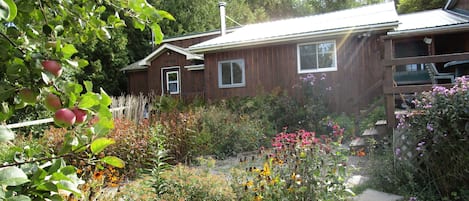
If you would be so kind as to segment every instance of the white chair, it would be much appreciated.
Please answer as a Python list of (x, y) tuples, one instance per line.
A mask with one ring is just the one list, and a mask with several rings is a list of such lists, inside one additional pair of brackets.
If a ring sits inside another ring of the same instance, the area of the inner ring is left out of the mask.
[(451, 80), (451, 83), (454, 83), (455, 78), (455, 74), (453, 73), (439, 73), (434, 63), (428, 63), (424, 65), (428, 71), (433, 84), (438, 84), (438, 80)]

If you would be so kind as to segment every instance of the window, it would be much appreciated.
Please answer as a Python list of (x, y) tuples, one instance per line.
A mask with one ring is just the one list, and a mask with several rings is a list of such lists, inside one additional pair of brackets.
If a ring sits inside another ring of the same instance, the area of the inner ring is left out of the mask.
[(218, 63), (218, 68), (219, 86), (220, 88), (224, 88), (241, 87), (245, 86), (245, 67), (244, 60), (242, 59), (237, 59), (239, 60), (234, 60), (222, 61)]
[(298, 73), (324, 72), (329, 71), (337, 71), (336, 45), (335, 41), (323, 41), (321, 42), (308, 43), (302, 44), (298, 44), (297, 49), (298, 54), (297, 58), (298, 62)]
[(179, 94), (179, 72), (177, 71), (169, 71), (171, 72), (166, 72), (166, 90), (167, 90), (169, 94)]

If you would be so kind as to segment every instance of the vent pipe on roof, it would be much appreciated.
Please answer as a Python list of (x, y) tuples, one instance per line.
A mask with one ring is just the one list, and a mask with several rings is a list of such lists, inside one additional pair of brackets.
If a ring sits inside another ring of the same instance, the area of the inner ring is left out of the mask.
[(219, 2), (220, 15), (221, 29), (221, 34), (222, 36), (226, 34), (226, 24), (225, 17), (226, 13), (225, 10), (226, 2)]

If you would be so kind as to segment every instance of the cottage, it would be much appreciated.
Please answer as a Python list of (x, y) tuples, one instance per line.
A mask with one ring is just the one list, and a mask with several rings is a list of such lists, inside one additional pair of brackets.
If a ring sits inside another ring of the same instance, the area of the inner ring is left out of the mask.
[(224, 33), (223, 24), (221, 32), (212, 32), (167, 39), (152, 53), (145, 58), (123, 69), (129, 77), (129, 88), (131, 93), (150, 93), (175, 95), (185, 98), (201, 97), (209, 101), (238, 96), (254, 96), (261, 92), (269, 92), (278, 88), (293, 94), (292, 87), (298, 83), (301, 77), (310, 74), (320, 77), (324, 74), (332, 90), (331, 109), (337, 111), (357, 114), (360, 108), (368, 105), (372, 100), (385, 94), (388, 122), (393, 122), (395, 97), (403, 93), (412, 93), (431, 88), (432, 83), (451, 83), (457, 74), (461, 75), (465, 70), (456, 71), (455, 63), (460, 64), (469, 60), (469, 41), (467, 37), (469, 0), (449, 0), (445, 8), (398, 16), (393, 2), (384, 3), (311, 16), (247, 25)]

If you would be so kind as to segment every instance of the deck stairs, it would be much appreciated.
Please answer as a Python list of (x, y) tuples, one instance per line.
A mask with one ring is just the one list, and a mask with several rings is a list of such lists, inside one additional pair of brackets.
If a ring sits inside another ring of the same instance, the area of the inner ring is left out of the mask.
[(369, 152), (371, 148), (375, 149), (389, 147), (391, 144), (392, 140), (388, 134), (389, 132), (388, 131), (387, 124), (386, 120), (378, 120), (374, 125), (374, 126), (365, 130), (360, 136), (353, 139), (349, 146), (352, 153), (361, 152)]

